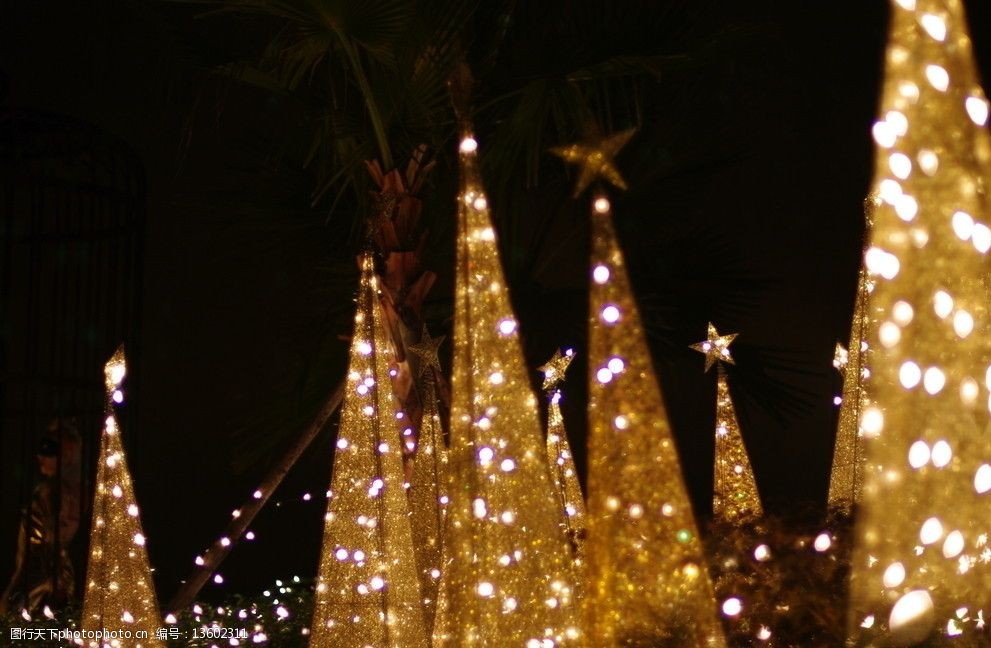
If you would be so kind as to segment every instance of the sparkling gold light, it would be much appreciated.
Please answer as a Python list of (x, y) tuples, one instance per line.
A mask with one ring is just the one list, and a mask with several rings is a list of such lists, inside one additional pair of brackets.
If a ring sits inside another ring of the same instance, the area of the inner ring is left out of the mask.
[[(980, 405), (989, 393), (978, 382), (991, 362), (987, 281), (991, 240), (984, 232), (991, 220), (988, 198), (991, 145), (980, 106), (987, 106), (974, 69), (972, 49), (960, 0), (898, 0), (893, 5), (880, 114), (898, 111), (905, 117), (905, 129), (879, 144), (874, 182), (886, 201), (877, 210), (871, 238), (868, 269), (878, 274), (862, 339), (883, 344), (870, 353), (870, 380), (865, 382), (862, 421), (866, 459), (852, 570), (849, 632), (856, 645), (945, 645), (983, 645), (988, 639), (974, 619), (955, 616), (958, 609), (987, 610), (991, 602), (991, 570), (969, 553), (972, 541), (991, 532), (991, 498), (975, 485), (991, 455), (988, 409)], [(905, 223), (894, 198), (901, 194), (913, 197), (918, 209), (911, 223)], [(920, 169), (895, 177), (909, 168), (894, 155), (920, 161)], [(887, 322), (900, 331), (897, 336), (884, 333)]]
[[(584, 608), (589, 645), (605, 647), (632, 645), (725, 646), (725, 641), (716, 613), (716, 604), (666, 414), (622, 254), (613, 230), (610, 211), (593, 208), (589, 329), (589, 468), (588, 537), (585, 550), (588, 582)], [(624, 360), (625, 369), (604, 384), (597, 379), (597, 370), (616, 356)]]
[(388, 371), (395, 359), (387, 335), (371, 254), (361, 256), (361, 274), (349, 364), (347, 388), (343, 399), (321, 554), (310, 639), (310, 646), (325, 648), (344, 646), (373, 646), (377, 648), (424, 647), (428, 645), (403, 472), (397, 400), (393, 394)]
[[(460, 147), (461, 183), (458, 210), (454, 340), (449, 463), (452, 477), (444, 543), (446, 556), (434, 635), (434, 646), (569, 646), (581, 642), (572, 554), (558, 523), (559, 513), (548, 466), (536, 398), (529, 383), (515, 319), (508, 296), (487, 202), (477, 201), (484, 195), (476, 160), (477, 147)], [(475, 139), (466, 133), (462, 142)]]
[(709, 322), (707, 339), (690, 347), (706, 355), (705, 370), (717, 364), (717, 383), (713, 509), (715, 519), (733, 524), (741, 524), (755, 520), (763, 515), (763, 508), (728, 386), (726, 373), (721, 363), (735, 364), (729, 348), (737, 334), (720, 336), (715, 326)]
[(81, 623), (85, 631), (112, 630), (146, 631), (149, 638), (140, 643), (147, 648), (164, 648), (165, 643), (155, 636), (162, 623), (146, 550), (144, 536), (121, 438), (121, 432), (113, 411), (114, 393), (122, 393), (118, 388), (126, 373), (126, 359), (122, 345), (105, 365), (107, 403), (105, 425), (101, 439), (92, 517), (88, 566)]

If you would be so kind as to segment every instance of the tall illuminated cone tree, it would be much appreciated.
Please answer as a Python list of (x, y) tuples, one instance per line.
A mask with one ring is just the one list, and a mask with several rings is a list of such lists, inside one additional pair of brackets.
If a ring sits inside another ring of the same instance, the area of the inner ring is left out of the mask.
[[(661, 395), (622, 254), (612, 226), (610, 201), (601, 193), (593, 200), (589, 332), (588, 536), (584, 547), (588, 586), (584, 594), (585, 628), (590, 646), (607, 647), (626, 645), (649, 646), (725, 646), (725, 641), (716, 615), (713, 591)], [(591, 144), (557, 150), (564, 158), (582, 165), (579, 181), (587, 180), (586, 170), (609, 180), (616, 169), (611, 158), (616, 138), (629, 139), (629, 131)], [(577, 158), (565, 153), (577, 150), (586, 152)]]
[(445, 337), (431, 338), (425, 325), (420, 340), (406, 349), (418, 359), (418, 371), (423, 391), (421, 399), (423, 413), (408, 495), (412, 512), (412, 530), (420, 579), (426, 629), (429, 637), (432, 633), (435, 616), (443, 553), (443, 531), (448, 499), (447, 492), (449, 479), (447, 450), (437, 406), (435, 373), (441, 370), (437, 351)]
[(566, 371), (574, 357), (574, 350), (568, 349), (562, 354), (558, 348), (547, 363), (539, 368), (544, 375), (543, 387), (548, 397), (546, 450), (552, 478), (558, 498), (560, 523), (571, 543), (577, 561), (581, 561), (586, 531), (585, 521), (586, 515), (586, 507), (560, 407), (561, 392), (557, 387), (564, 380)]
[(964, 14), (960, 0), (899, 0), (893, 3), (880, 117), (873, 127), (876, 150), (875, 187), (881, 198), (864, 264), (877, 281), (871, 299), (874, 316), (868, 340), (878, 342), (871, 355), (871, 379), (866, 384), (870, 404), (860, 416), (866, 440), (866, 469), (853, 558), (849, 633), (863, 645), (910, 645), (931, 636), (929, 645), (988, 645), (987, 630), (980, 630), (991, 608), (991, 439), (987, 382), (991, 360), (991, 315), (983, 282), (991, 268), (991, 208), (987, 194), (991, 161), (991, 141), (986, 130), (988, 103), (977, 81)]
[(713, 509), (715, 519), (732, 524), (742, 524), (759, 518), (764, 514), (761, 501), (728, 386), (726, 373), (721, 363), (734, 364), (729, 346), (738, 334), (721, 336), (713, 324), (708, 323), (707, 340), (691, 345), (691, 348), (706, 355), (705, 372), (715, 365), (717, 369), (716, 419)]
[(428, 645), (411, 531), (409, 507), (404, 487), (399, 413), (388, 373), (395, 360), (384, 325), (372, 255), (366, 254), (361, 257), (361, 272), (347, 380), (336, 447), (316, 591), (310, 645), (321, 648), (422, 648)]
[(86, 582), (81, 624), (84, 631), (115, 630), (146, 631), (148, 638), (140, 640), (121, 640), (122, 647), (164, 648), (164, 642), (156, 638), (156, 631), (163, 625), (151, 575), (139, 513), (120, 435), (121, 431), (113, 410), (114, 403), (123, 403), (123, 393), (120, 388), (127, 371), (125, 352), (121, 345), (105, 365), (104, 372), (107, 400), (106, 415), (99, 453)]
[(558, 506), (548, 468), (540, 419), (519, 339), (518, 325), (510, 303), (488, 207), (477, 166), (477, 143), (467, 131), (460, 142), (461, 178), (458, 213), (452, 389), (449, 461), (452, 474), (445, 543), (447, 561), (443, 571), (441, 601), (434, 636), (436, 646), (532, 646), (548, 640), (556, 646), (576, 645), (581, 640), (571, 551), (558, 524)]

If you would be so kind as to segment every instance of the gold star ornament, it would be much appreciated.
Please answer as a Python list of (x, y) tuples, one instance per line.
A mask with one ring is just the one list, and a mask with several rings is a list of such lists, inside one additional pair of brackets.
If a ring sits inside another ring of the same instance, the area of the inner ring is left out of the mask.
[(545, 364), (538, 368), (544, 375), (544, 379), (542, 389), (546, 391), (554, 389), (564, 380), (566, 371), (575, 356), (574, 350), (569, 348), (562, 354), (560, 349), (556, 349), (551, 359)]
[(408, 351), (418, 358), (418, 375), (422, 375), (429, 368), (433, 368), (441, 373), (441, 367), (438, 354), (439, 348), (445, 339), (445, 336), (439, 336), (435, 338), (431, 338), (425, 324), (422, 330), (420, 341), (407, 347)]
[(833, 366), (843, 374), (849, 361), (849, 351), (841, 344), (837, 342), (834, 351)]
[(626, 189), (627, 185), (615, 164), (615, 157), (634, 135), (637, 129), (630, 129), (593, 141), (588, 141), (551, 149), (551, 152), (568, 162), (580, 166), (580, 172), (576, 184), (574, 194), (576, 198), (595, 180), (600, 178), (622, 190)]
[(691, 345), (691, 348), (706, 355), (705, 366), (706, 373), (717, 361), (723, 361), (731, 364), (735, 364), (728, 347), (739, 334), (732, 334), (721, 336), (712, 322), (708, 324), (707, 340)]

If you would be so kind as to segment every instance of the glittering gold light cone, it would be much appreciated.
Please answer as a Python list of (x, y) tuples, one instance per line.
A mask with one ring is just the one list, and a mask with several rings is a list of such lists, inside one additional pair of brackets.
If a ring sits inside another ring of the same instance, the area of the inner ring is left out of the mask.
[(860, 274), (848, 348), (845, 355), (845, 362), (841, 368), (843, 375), (843, 386), (828, 498), (830, 510), (848, 513), (861, 498), (865, 464), (864, 439), (860, 430), (860, 415), (869, 404), (864, 382), (869, 378), (869, 357), (872, 343), (867, 337), (871, 329), (870, 295), (874, 285), (873, 279), (862, 269)]
[(852, 567), (850, 641), (863, 645), (911, 645), (929, 637), (927, 645), (987, 645), (991, 639), (983, 625), (991, 605), (991, 440), (986, 379), (991, 358), (989, 298), (983, 282), (991, 267), (987, 253), (991, 245), (991, 213), (987, 193), (991, 160), (991, 140), (987, 134), (988, 103), (978, 84), (963, 9), (960, 0), (898, 0), (893, 3), (880, 116), (873, 128), (876, 150), (875, 187), (881, 198), (864, 264), (877, 280), (871, 299), (876, 319), (867, 338), (878, 343), (871, 356), (871, 379), (866, 384), (870, 404), (861, 415), (867, 458)]
[(466, 134), (461, 142), (461, 189), (458, 212), (450, 461), (452, 475), (444, 549), (446, 554), (434, 640), (436, 646), (535, 646), (546, 640), (557, 646), (577, 645), (580, 640), (572, 555), (558, 523), (558, 507), (551, 482), (536, 399), (530, 385), (518, 335), (518, 325), (509, 300), (487, 202), (477, 168), (475, 139)]
[(403, 471), (397, 401), (392, 392), (389, 374), (394, 359), (385, 330), (372, 258), (367, 253), (361, 260), (361, 273), (345, 396), (343, 402), (317, 582), (310, 645), (321, 648), (422, 648), (428, 644), (424, 621)]
[(428, 636), (432, 635), (441, 572), (443, 532), (446, 509), (448, 481), (447, 449), (443, 437), (443, 431), (438, 412), (432, 372), (428, 370), (424, 378), (423, 413), (409, 494), (413, 538), (420, 580), (426, 630)]
[(716, 519), (734, 524), (740, 524), (760, 518), (764, 513), (753, 472), (742, 436), (727, 382), (726, 373), (721, 364), (718, 368), (717, 388), (713, 511)]
[(555, 391), (551, 394), (548, 406), (548, 414), (546, 448), (548, 462), (551, 468), (551, 477), (558, 497), (561, 525), (571, 543), (576, 560), (580, 563), (584, 548), (586, 529), (585, 523), (586, 513), (585, 501), (578, 478), (559, 403), (560, 392)]
[(622, 254), (613, 230), (608, 199), (599, 196), (593, 202), (589, 339), (589, 460), (588, 537), (584, 548), (588, 581), (583, 605), (589, 645), (601, 647), (626, 646), (725, 646), (703, 551), (682, 476), (680, 466)]
[(131, 648), (140, 645), (146, 648), (164, 648), (165, 642), (155, 636), (162, 622), (150, 569), (139, 512), (120, 436), (121, 432), (113, 411), (113, 402), (122, 402), (123, 394), (119, 388), (127, 370), (124, 350), (121, 346), (105, 365), (105, 384), (107, 392), (107, 410), (99, 453), (86, 582), (81, 623), (84, 631), (109, 630), (116, 631), (147, 632), (147, 639), (120, 639), (120, 647)]

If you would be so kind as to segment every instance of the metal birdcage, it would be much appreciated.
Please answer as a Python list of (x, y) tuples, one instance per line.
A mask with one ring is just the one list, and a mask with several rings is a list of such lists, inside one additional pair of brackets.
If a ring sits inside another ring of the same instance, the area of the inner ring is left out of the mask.
[[(93, 126), (70, 118), (36, 112), (0, 112), (0, 404), (0, 583), (6, 583), (13, 566), (20, 513), (30, 499), (37, 474), (36, 457), (42, 436), (53, 423), (71, 421), (82, 437), (78, 493), (71, 504), (85, 510), (89, 503), (89, 473), (97, 450), (104, 409), (103, 364), (121, 342), (136, 350), (138, 338), (141, 254), (145, 208), (145, 187), (141, 162), (123, 143)], [(81, 530), (67, 547), (79, 574), (85, 544), (86, 510), (77, 511)], [(132, 379), (128, 392), (132, 412), (137, 386)], [(57, 424), (49, 434), (57, 434), (67, 426)]]

